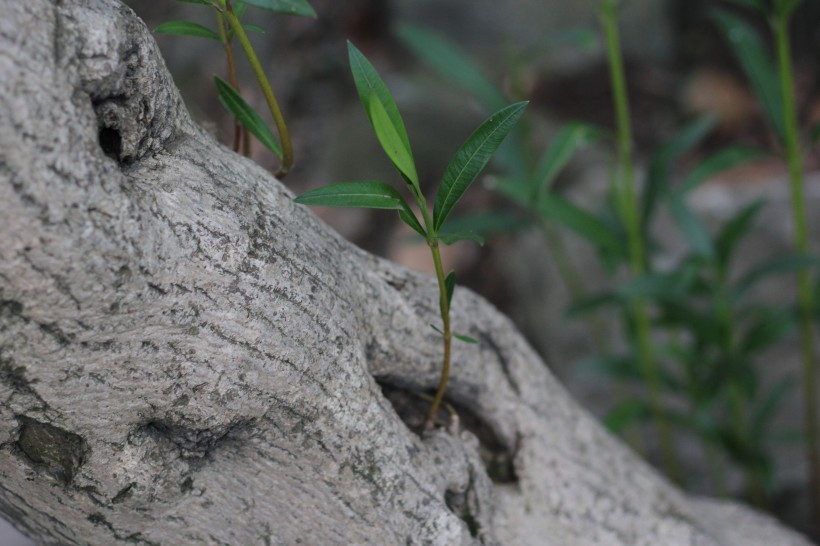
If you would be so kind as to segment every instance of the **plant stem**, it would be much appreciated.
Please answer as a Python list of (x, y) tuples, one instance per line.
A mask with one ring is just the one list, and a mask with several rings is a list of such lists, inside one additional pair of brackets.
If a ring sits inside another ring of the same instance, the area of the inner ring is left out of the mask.
[[(789, 15), (775, 16), (773, 21), (784, 115), (786, 159), (788, 165), (795, 233), (795, 244), (798, 255), (804, 256), (808, 254), (808, 234), (803, 182), (803, 172), (801, 152), (798, 139), (790, 45)], [(807, 456), (810, 475), (810, 493), (812, 521), (820, 521), (820, 430), (818, 426), (817, 373), (815, 343), (812, 322), (812, 310), (814, 297), (809, 270), (801, 269), (797, 274), (799, 312), (804, 395)]]
[[(239, 94), (240, 88), (237, 75), (232, 40), (226, 27), (228, 24), (225, 18), (219, 10), (215, 10), (217, 18), (217, 24), (221, 41), (225, 50), (227, 70), (230, 84)], [(245, 157), (250, 157), (250, 134), (248, 130), (244, 128), (238, 119), (234, 118), (234, 130), (233, 151), (238, 153), (242, 144), (242, 152)]]
[(233, 11), (230, 0), (219, 0), (224, 3), (226, 18), (230, 25), (246, 56), (262, 91), (276, 126), (282, 148), (283, 156), (282, 165), (274, 174), (279, 178), (284, 178), (290, 170), (293, 164), (293, 151), (290, 136), (279, 106), (270, 84), (250, 42), (239, 20)]
[(431, 249), (434, 264), (439, 287), (440, 307), (441, 316), (443, 324), (443, 351), (444, 351), (441, 375), (439, 385), (425, 421), (425, 429), (430, 429), (433, 425), (437, 411), (443, 399), (449, 375), (451, 356), (451, 344), (452, 338), (449, 315), (449, 304), (443, 267), (440, 253), (439, 244), (435, 238), (428, 242)]
[[(633, 275), (639, 276), (645, 272), (645, 253), (643, 237), (641, 231), (632, 160), (632, 134), (628, 98), (617, 21), (616, 0), (602, 0), (601, 19), (605, 35), (617, 129), (617, 169), (613, 179), (613, 197), (628, 234), (630, 267)], [(646, 379), (654, 421), (658, 429), (663, 462), (667, 474), (675, 481), (679, 481), (679, 468), (671, 433), (662, 407), (660, 379), (651, 344), (649, 316), (646, 301), (640, 297), (632, 303), (631, 308), (635, 329), (635, 340), (640, 364)]]
[[(580, 273), (571, 258), (559, 231), (554, 229), (547, 221), (541, 220), (539, 223), (550, 254), (555, 259), (555, 264), (562, 281), (569, 291), (572, 300), (578, 301), (585, 297), (587, 292)], [(610, 345), (605, 325), (599, 312), (595, 311), (585, 315), (587, 324), (591, 334), (597, 351), (603, 353), (609, 352)]]

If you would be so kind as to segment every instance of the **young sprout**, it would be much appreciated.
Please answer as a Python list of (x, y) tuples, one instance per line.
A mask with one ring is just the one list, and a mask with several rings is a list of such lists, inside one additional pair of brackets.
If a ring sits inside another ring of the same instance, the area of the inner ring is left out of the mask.
[(447, 245), (466, 239), (482, 243), (483, 239), (471, 232), (448, 232), (445, 222), (453, 208), (486, 165), (501, 143), (522, 115), (528, 102), (519, 102), (500, 109), (481, 124), (458, 150), (443, 174), (435, 199), (431, 216), (427, 200), (421, 190), (417, 172), (405, 126), (392, 95), (372, 65), (354, 45), (348, 43), (350, 65), (359, 96), (380, 144), (401, 176), (421, 215), (420, 220), (400, 192), (386, 183), (375, 181), (360, 181), (336, 183), (307, 192), (296, 199), (300, 204), (342, 207), (359, 207), (397, 210), (401, 219), (425, 240), (430, 249), (439, 287), (439, 305), (442, 327), (433, 326), (443, 337), (443, 356), (440, 381), (425, 422), (425, 428), (431, 428), (445, 392), (451, 366), (451, 342), (453, 337), (469, 343), (477, 343), (472, 338), (455, 333), (451, 329), (449, 312), (455, 285), (455, 273), (451, 272), (445, 275), (440, 254), (440, 242)]

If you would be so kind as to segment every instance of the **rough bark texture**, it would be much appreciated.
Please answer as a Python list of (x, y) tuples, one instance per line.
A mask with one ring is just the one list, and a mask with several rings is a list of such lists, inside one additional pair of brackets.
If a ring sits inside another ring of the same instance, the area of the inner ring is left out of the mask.
[(22, 530), (46, 544), (218, 544), (241, 545), (297, 544), (712, 545), (804, 545), (808, 542), (762, 516), (732, 504), (692, 499), (673, 488), (576, 406), (509, 322), (479, 297), (457, 289), (453, 303), (455, 328), (482, 341), (479, 347), (456, 343), (449, 397), (461, 420), (420, 439), (397, 414), (415, 401), (411, 392), (431, 390), (438, 378), (440, 338), (429, 326), (437, 312), (435, 281), (367, 255), (330, 232), (262, 169), (226, 149), (190, 121), (146, 27), (128, 9), (113, 0), (5, 2), (0, 36), (0, 510)]

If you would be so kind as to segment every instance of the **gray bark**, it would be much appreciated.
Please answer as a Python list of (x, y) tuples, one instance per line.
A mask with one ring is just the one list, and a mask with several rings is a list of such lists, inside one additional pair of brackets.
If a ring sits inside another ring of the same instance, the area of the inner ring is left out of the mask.
[(766, 517), (729, 503), (693, 499), (676, 490), (577, 407), (510, 323), (480, 297), (458, 288), (453, 301), (455, 329), (481, 340), (480, 346), (457, 344), (448, 398), (460, 415), (447, 427), (419, 437), (403, 422), (425, 407), (411, 392), (431, 390), (438, 381), (440, 337), (427, 326), (437, 318), (435, 281), (361, 252), (330, 231), (264, 170), (224, 148), (190, 120), (148, 30), (129, 9), (111, 0), (5, 2), (0, 27), (0, 425), (0, 512), (43, 544), (253, 544), (757, 545), (803, 545), (809, 543)]

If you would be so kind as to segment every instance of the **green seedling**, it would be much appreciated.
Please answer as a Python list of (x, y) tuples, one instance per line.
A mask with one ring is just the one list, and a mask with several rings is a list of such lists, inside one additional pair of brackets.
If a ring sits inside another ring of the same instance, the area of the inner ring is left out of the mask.
[[(177, 0), (182, 2), (206, 5), (214, 9), (217, 21), (217, 31), (189, 21), (177, 20), (166, 22), (155, 29), (156, 33), (199, 37), (214, 40), (221, 43), (225, 51), (229, 82), (215, 76), (214, 80), (220, 102), (236, 118), (233, 145), (235, 151), (242, 149), (244, 156), (250, 156), (250, 141), (249, 134), (253, 134), (264, 146), (281, 159), (281, 165), (274, 174), (280, 178), (286, 176), (293, 164), (293, 153), (291, 139), (276, 97), (246, 32), (263, 32), (258, 26), (240, 23), (248, 5), (274, 12), (316, 18), (316, 13), (306, 0)], [(241, 96), (236, 70), (233, 48), (234, 37), (239, 42), (262, 91), (278, 132), (279, 143), (260, 116)]]
[[(588, 124), (573, 122), (562, 127), (537, 162), (531, 159), (530, 150), (541, 144), (535, 142), (524, 123), (518, 124), (495, 156), (497, 175), (492, 177), (491, 188), (515, 203), (525, 211), (525, 215), (500, 212), (482, 212), (464, 217), (460, 220), (482, 234), (490, 235), (534, 224), (542, 231), (548, 249), (556, 264), (561, 279), (573, 299), (581, 299), (587, 295), (581, 276), (565, 246), (562, 236), (551, 224), (567, 222), (595, 237), (600, 237), (604, 246), (612, 246), (613, 239), (617, 240), (610, 227), (604, 225), (553, 191), (553, 183), (577, 151), (599, 139), (603, 132)], [(488, 113), (507, 103), (502, 91), (487, 78), (477, 64), (451, 42), (427, 30), (409, 25), (400, 25), (397, 35), (409, 49), (437, 73), (474, 97)], [(596, 44), (596, 37), (589, 28), (574, 28), (548, 37), (519, 54), (520, 58), (528, 60), (554, 47), (572, 44), (591, 49)], [(588, 315), (589, 328), (600, 351), (608, 345), (606, 331), (598, 316)], [(517, 60), (511, 60), (510, 65), (514, 67), (522, 64)], [(517, 74), (513, 74), (514, 81), (520, 79)]]
[(403, 180), (421, 216), (421, 221), (399, 191), (385, 182), (369, 181), (342, 182), (312, 190), (296, 198), (296, 202), (303, 204), (339, 207), (358, 207), (396, 210), (402, 220), (425, 240), (431, 251), (439, 288), (439, 308), (442, 325), (433, 327), (443, 337), (443, 358), (439, 385), (425, 422), (425, 428), (431, 428), (445, 393), (451, 365), (451, 342), (453, 337), (472, 344), (476, 341), (466, 336), (452, 332), (449, 313), (455, 285), (455, 273), (451, 272), (445, 275), (440, 254), (440, 244), (448, 245), (464, 239), (482, 242), (480, 237), (470, 232), (453, 232), (446, 222), (452, 210), (522, 115), (527, 103), (520, 102), (502, 108), (492, 115), (475, 130), (457, 152), (443, 174), (435, 199), (431, 216), (427, 201), (422, 192), (405, 125), (390, 91), (369, 61), (353, 44), (348, 43), (349, 60), (355, 84), (361, 101), (380, 144)]
[[(754, 29), (740, 18), (726, 11), (715, 11), (715, 20), (727, 38), (750, 83), (762, 105), (770, 124), (783, 145), (788, 166), (794, 226), (794, 246), (799, 256), (806, 257), (809, 251), (809, 244), (803, 174), (803, 162), (797, 122), (789, 24), (802, 0), (775, 0), (771, 3), (760, 0), (730, 0), (734, 4), (747, 8), (768, 19), (775, 42), (775, 62)], [(810, 483), (811, 512), (813, 521), (820, 521), (820, 429), (816, 345), (812, 321), (816, 295), (809, 268), (797, 270), (797, 282), (805, 413), (805, 434)]]

